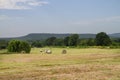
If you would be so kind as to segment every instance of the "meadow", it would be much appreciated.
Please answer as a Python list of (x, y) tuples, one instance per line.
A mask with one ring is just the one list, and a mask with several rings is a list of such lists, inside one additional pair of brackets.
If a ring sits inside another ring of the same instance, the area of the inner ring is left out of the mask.
[(6, 50), (0, 50), (0, 80), (120, 80), (120, 49), (107, 49), (89, 48), (84, 49), (74, 48), (66, 48), (67, 52), (67, 54), (61, 54), (61, 53), (64, 48), (51, 48), (52, 52), (52, 54), (48, 54), (40, 53), (40, 50), (46, 49), (44, 48), (32, 48), (31, 53), (29, 54), (18, 54), (16, 53), (12, 54), (8, 54), (7, 55)]

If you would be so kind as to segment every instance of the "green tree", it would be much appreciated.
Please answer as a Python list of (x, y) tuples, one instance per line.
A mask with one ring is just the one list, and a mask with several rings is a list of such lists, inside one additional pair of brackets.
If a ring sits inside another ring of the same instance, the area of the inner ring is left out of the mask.
[(9, 42), (8, 45), (8, 51), (11, 52), (20, 52), (20, 47), (19, 49), (20, 41), (16, 40), (13, 40)]
[(64, 44), (64, 43), (63, 39), (56, 39), (55, 42), (55, 46), (63, 46)]
[(46, 40), (46, 45), (51, 46), (55, 46), (56, 37), (51, 37)]
[(8, 44), (8, 42), (4, 40), (0, 40), (0, 49), (6, 49)]
[(25, 51), (26, 53), (30, 53), (31, 48), (29, 44), (27, 42), (18, 40), (11, 40), (8, 44), (8, 52), (18, 52)]
[(105, 32), (101, 32), (97, 34), (95, 40), (97, 46), (108, 46), (112, 44), (110, 43), (112, 43), (110, 38)]
[(78, 45), (79, 35), (78, 34), (74, 34), (70, 36), (69, 43), (70, 46), (77, 46)]
[(65, 46), (69, 46), (69, 41), (70, 37), (68, 36), (64, 38), (64, 44)]
[(87, 41), (87, 45), (90, 46), (94, 46), (95, 45), (94, 40), (95, 39), (89, 38)]
[(31, 47), (43, 47), (42, 42), (43, 41), (33, 41), (31, 45), (33, 46)]
[(79, 42), (79, 46), (87, 46), (87, 39), (80, 39)]
[(25, 51), (26, 53), (30, 53), (31, 49), (30, 45), (26, 42), (25, 41), (21, 41), (19, 45), (20, 51)]

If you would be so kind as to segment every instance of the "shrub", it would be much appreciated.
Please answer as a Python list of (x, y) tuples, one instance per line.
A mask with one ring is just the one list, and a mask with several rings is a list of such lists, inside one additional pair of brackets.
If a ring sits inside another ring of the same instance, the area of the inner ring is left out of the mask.
[(30, 53), (31, 48), (29, 44), (27, 42), (18, 40), (11, 40), (8, 45), (8, 52), (18, 52), (25, 51), (26, 53)]

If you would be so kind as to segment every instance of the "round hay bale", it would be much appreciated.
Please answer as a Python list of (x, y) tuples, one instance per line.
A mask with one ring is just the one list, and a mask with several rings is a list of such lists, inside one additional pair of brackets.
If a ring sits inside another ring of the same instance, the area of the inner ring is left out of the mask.
[(66, 54), (67, 52), (67, 50), (62, 50), (62, 54)]

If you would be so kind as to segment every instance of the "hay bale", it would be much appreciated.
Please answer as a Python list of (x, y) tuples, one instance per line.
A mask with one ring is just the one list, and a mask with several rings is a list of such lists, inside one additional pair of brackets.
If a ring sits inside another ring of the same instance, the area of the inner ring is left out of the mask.
[(50, 54), (53, 52), (49, 49), (47, 49), (46, 51), (45, 49), (45, 53)]
[(66, 54), (67, 52), (67, 50), (62, 50), (62, 54)]

